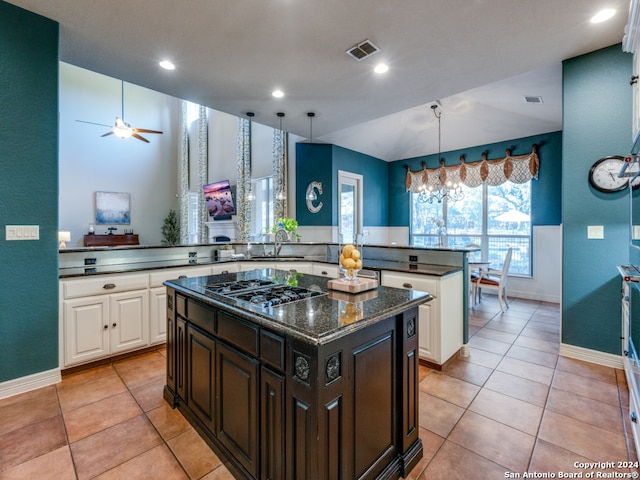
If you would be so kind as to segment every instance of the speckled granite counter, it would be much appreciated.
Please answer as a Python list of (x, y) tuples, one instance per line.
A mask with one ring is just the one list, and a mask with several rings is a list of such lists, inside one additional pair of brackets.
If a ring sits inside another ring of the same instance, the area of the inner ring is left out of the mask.
[[(291, 274), (283, 270), (261, 269), (244, 272), (226, 274), (213, 277), (195, 277), (168, 281), (164, 284), (179, 292), (208, 304), (230, 311), (243, 318), (278, 332), (292, 336), (311, 343), (320, 344), (329, 342), (356, 329), (363, 328), (381, 319), (387, 318), (432, 299), (428, 293), (380, 286), (374, 290), (353, 295), (328, 290), (326, 278), (307, 274)], [(217, 295), (206, 295), (204, 286), (213, 281), (217, 283), (250, 279), (270, 279), (278, 283), (295, 282), (297, 286), (323, 292), (327, 294), (275, 307), (261, 308), (232, 297)], [(361, 305), (362, 319), (349, 324), (343, 324), (340, 319), (341, 310), (344, 306), (344, 298)]]

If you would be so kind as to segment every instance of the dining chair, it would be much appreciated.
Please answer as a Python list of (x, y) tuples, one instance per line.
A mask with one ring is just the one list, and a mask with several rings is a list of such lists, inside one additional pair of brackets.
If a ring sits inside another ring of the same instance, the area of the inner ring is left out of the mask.
[(502, 269), (498, 270), (493, 269), (481, 270), (478, 278), (473, 282), (472, 297), (475, 305), (478, 288), (479, 290), (484, 288), (497, 291), (500, 308), (502, 312), (504, 312), (503, 303), (503, 298), (507, 308), (509, 308), (506, 291), (506, 287), (513, 248), (509, 247), (506, 253)]

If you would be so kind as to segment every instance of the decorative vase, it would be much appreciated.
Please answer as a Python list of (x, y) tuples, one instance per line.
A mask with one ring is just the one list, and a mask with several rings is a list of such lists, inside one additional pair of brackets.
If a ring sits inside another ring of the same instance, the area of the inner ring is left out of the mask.
[(363, 234), (342, 234), (339, 246), (339, 267), (343, 281), (348, 281), (355, 282), (359, 281), (357, 277), (358, 271), (362, 269), (362, 256)]

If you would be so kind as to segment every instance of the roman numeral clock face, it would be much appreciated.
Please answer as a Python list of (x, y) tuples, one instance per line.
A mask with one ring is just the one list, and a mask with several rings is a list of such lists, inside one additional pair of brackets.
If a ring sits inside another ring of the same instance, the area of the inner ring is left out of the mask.
[(618, 175), (624, 163), (624, 157), (618, 156), (609, 156), (600, 159), (593, 164), (589, 173), (589, 183), (596, 189), (605, 193), (609, 193), (624, 190), (628, 185), (629, 178), (624, 177), (619, 177)]

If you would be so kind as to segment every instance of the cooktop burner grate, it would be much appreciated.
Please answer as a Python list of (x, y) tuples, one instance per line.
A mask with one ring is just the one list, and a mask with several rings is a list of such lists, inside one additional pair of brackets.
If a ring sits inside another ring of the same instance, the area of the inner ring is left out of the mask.
[(205, 290), (209, 293), (215, 293), (223, 295), (244, 291), (275, 284), (272, 280), (265, 280), (257, 279), (255, 280), (243, 280), (204, 285)]
[(318, 296), (325, 295), (325, 293), (320, 291), (310, 290), (300, 287), (296, 287), (284, 285), (279, 285), (267, 288), (253, 290), (241, 293), (232, 294), (231, 296), (239, 300), (245, 301), (262, 308), (274, 307)]

